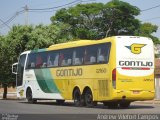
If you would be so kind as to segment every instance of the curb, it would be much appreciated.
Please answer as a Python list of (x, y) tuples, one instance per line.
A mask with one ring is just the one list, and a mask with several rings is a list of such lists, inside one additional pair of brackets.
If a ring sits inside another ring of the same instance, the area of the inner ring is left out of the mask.
[[(7, 99), (15, 99), (16, 101), (17, 97), (16, 92), (8, 92), (7, 95)], [(0, 92), (0, 100), (3, 100), (3, 92)]]
[[(9, 92), (8, 91), (7, 96), (16, 96), (16, 92)], [(3, 96), (3, 93), (0, 93), (0, 96)]]

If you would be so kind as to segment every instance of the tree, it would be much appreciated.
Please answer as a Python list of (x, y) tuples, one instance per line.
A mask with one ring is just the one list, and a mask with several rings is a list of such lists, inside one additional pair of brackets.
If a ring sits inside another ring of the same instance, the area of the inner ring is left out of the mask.
[(152, 35), (153, 33), (157, 31), (158, 27), (159, 26), (153, 25), (150, 23), (144, 23), (142, 24), (141, 24), (139, 28), (136, 32), (135, 34), (139, 36), (142, 36), (151, 38), (155, 44), (160, 44), (160, 40), (156, 37)]
[[(4, 88), (4, 94), (3, 98), (6, 98), (7, 92), (7, 87), (10, 83), (14, 82), (15, 84), (15, 78), (13, 78), (13, 76), (11, 72), (12, 64), (16, 62), (18, 57), (23, 51), (37, 49), (41, 48), (45, 48), (53, 44), (67, 41), (72, 40), (72, 36), (71, 35), (67, 30), (67, 27), (69, 26), (62, 24), (57, 24), (55, 25), (50, 25), (46, 26), (42, 25), (34, 26), (36, 27), (29, 25), (31, 26), (23, 26), (21, 25), (13, 26), (11, 30), (8, 34), (8, 35), (4, 37), (0, 37), (0, 50), (1, 48), (0, 55), (0, 67), (1, 65), (0, 74), (0, 83), (2, 83)], [(62, 34), (62, 33), (66, 33), (67, 34)]]
[[(109, 36), (120, 35), (133, 35), (135, 30), (139, 29), (140, 21), (134, 17), (140, 14), (140, 9), (134, 6), (133, 6), (126, 2), (124, 2), (117, 0), (112, 0), (112, 1), (107, 3), (102, 11), (103, 15), (103, 21), (102, 28), (105, 34), (105, 37)], [(106, 34), (105, 32), (106, 30)]]
[(133, 35), (134, 31), (139, 28), (140, 23), (139, 20), (135, 19), (135, 15), (139, 15), (140, 11), (137, 7), (133, 6), (128, 3), (117, 0), (112, 0), (112, 1), (106, 4), (100, 3), (80, 4), (74, 7), (67, 9), (64, 8), (56, 12), (55, 16), (52, 16), (51, 19), (52, 23), (54, 24), (58, 22), (68, 24), (70, 25), (70, 29), (73, 35), (78, 38), (85, 39), (98, 39), (110, 36), (117, 35), (129, 35), (127, 34)]
[(30, 33), (30, 41), (26, 44), (25, 48), (28, 50), (43, 48), (49, 47), (50, 45), (60, 43), (69, 41), (73, 39), (73, 38), (70, 32), (68, 31), (67, 30), (68, 26), (64, 24), (59, 23), (59, 24), (45, 26), (43, 25), (39, 25), (34, 28), (33, 32)]
[(11, 73), (11, 69), (10, 65), (11, 61), (12, 58), (7, 56), (9, 55), (8, 46), (6, 44), (6, 39), (3, 35), (3, 37), (0, 37), (0, 67), (1, 65), (0, 70), (0, 85), (1, 83), (4, 89), (3, 98), (6, 99), (7, 97), (7, 87), (9, 84), (13, 83), (12, 74), (9, 73)]
[(51, 20), (53, 24), (61, 22), (62, 23), (68, 24), (70, 25), (70, 29), (72, 33), (75, 37), (83, 39), (87, 38), (91, 38), (93, 39), (97, 36), (97, 32), (98, 26), (95, 25), (96, 20), (99, 14), (101, 9), (102, 9), (104, 5), (101, 3), (93, 3), (89, 4), (80, 5), (82, 4), (80, 4), (75, 7), (74, 7), (67, 9), (64, 8), (58, 11), (55, 16), (51, 17)]

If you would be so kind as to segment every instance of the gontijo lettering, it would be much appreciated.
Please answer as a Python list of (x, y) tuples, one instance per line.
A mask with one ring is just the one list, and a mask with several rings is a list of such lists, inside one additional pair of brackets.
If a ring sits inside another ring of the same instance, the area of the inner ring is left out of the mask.
[(145, 61), (147, 62), (141, 61), (119, 61), (119, 65), (122, 66), (146, 66), (150, 67), (153, 66), (153, 62)]
[(82, 68), (78, 68), (76, 69), (58, 69), (56, 72), (56, 76), (82, 76), (83, 72)]

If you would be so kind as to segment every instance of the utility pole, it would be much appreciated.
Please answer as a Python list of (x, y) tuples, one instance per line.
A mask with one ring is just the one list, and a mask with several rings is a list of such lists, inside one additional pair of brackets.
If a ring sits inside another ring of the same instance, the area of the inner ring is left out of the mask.
[(27, 4), (24, 8), (25, 14), (25, 25), (28, 25), (28, 8)]

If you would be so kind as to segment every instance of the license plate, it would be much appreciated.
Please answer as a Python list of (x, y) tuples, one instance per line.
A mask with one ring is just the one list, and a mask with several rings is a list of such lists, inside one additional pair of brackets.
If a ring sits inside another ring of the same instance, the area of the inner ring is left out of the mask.
[(139, 91), (133, 91), (133, 94), (139, 94), (141, 92)]

